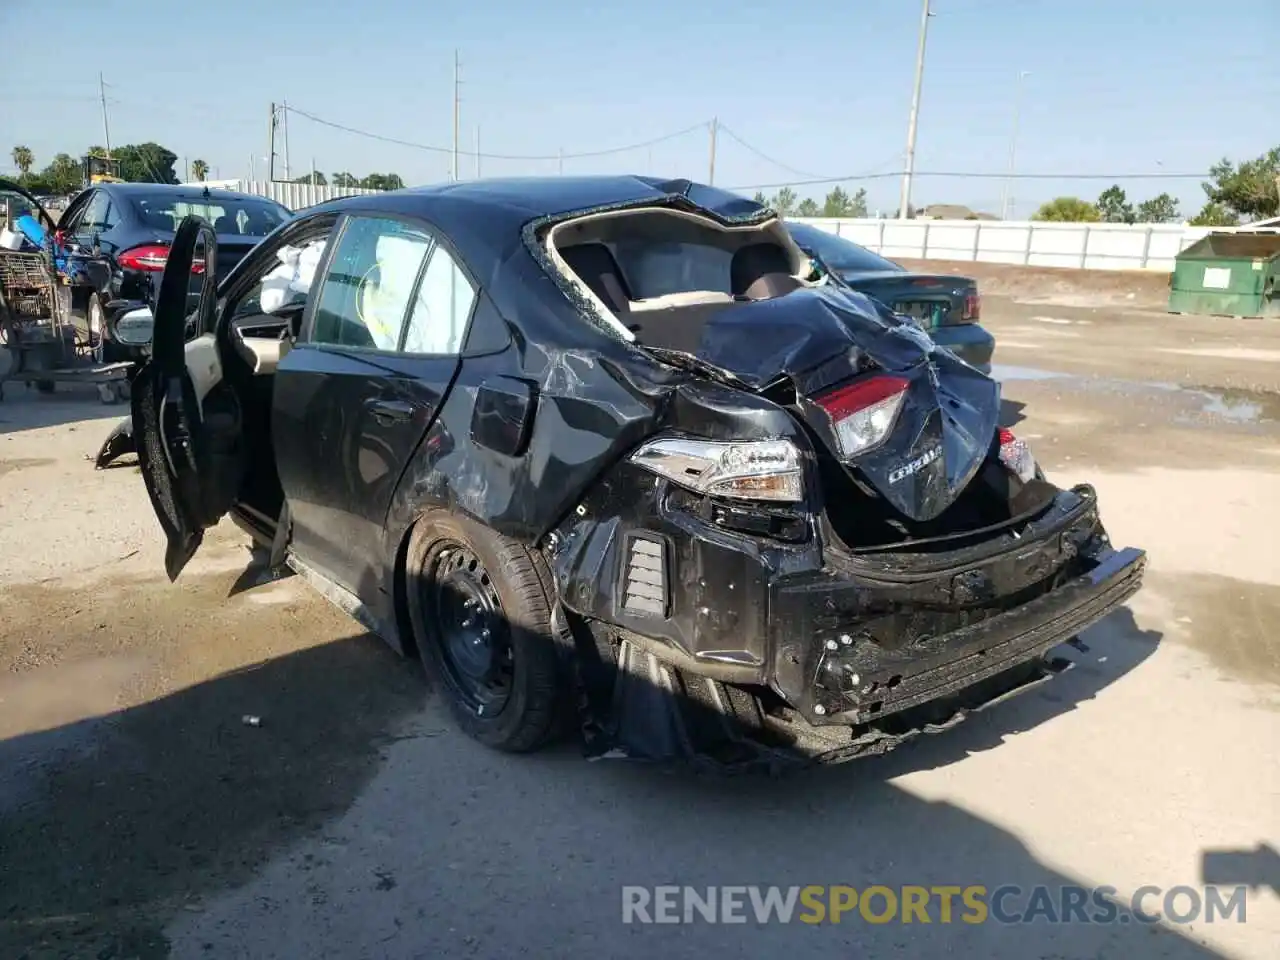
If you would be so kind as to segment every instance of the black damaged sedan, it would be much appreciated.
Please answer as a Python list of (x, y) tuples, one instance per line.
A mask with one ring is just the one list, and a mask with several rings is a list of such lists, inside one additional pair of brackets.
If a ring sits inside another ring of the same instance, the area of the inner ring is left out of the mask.
[[(308, 209), (273, 233), (216, 286), (198, 266), (216, 255), (217, 235), (192, 217), (177, 230), (160, 286), (152, 356), (134, 381), (132, 413), (144, 481), (167, 538), (166, 571), (175, 579), (212, 525), (228, 513), (255, 540), (439, 680), (464, 728), (484, 743), (507, 750), (533, 750), (569, 725), (581, 726), (593, 751), (657, 758), (692, 754), (728, 765), (842, 759), (885, 750), (1052, 676), (1052, 649), (1121, 604), (1140, 586), (1145, 554), (1109, 544), (1092, 487), (1059, 488), (1044, 478), (1026, 445), (998, 425), (999, 387), (879, 303), (836, 282), (811, 280), (808, 260), (779, 218), (750, 200), (703, 185), (641, 176), (480, 181), (343, 199)], [(189, 293), (198, 296), (191, 339), (184, 335)]]

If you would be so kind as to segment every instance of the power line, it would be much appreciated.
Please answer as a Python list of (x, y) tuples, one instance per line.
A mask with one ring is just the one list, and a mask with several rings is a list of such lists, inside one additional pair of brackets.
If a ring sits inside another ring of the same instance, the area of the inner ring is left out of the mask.
[[(1109, 180), (1113, 181), (1130, 180), (1202, 180), (1210, 178), (1208, 172), (1190, 173), (1176, 173), (1155, 172), (1151, 173), (1092, 173), (1088, 174), (1072, 173), (1018, 173), (1013, 175), (1013, 179), (1024, 180)], [(901, 176), (901, 171), (883, 173), (857, 174), (837, 177), (747, 185), (730, 188), (735, 191), (755, 190), (818, 185), (856, 181), (875, 180)], [(913, 177), (929, 177), (969, 179), (1001, 179), (1010, 177), (1008, 173), (963, 171), (915, 171)]]
[(748, 151), (776, 167), (798, 176), (814, 179), (823, 179), (821, 175), (800, 170), (782, 162), (766, 154), (746, 141), (731, 129), (721, 123), (719, 129)]
[[(683, 129), (647, 140), (622, 146), (592, 151), (544, 155), (522, 155), (518, 154), (482, 153), (483, 157), (489, 159), (527, 161), (549, 161), (597, 157), (627, 152), (659, 144), (706, 128), (706, 122), (700, 122)], [(359, 136), (405, 147), (437, 153), (452, 154), (454, 148), (420, 143), (375, 133), (325, 119), (291, 105), (289, 111), (319, 124)]]

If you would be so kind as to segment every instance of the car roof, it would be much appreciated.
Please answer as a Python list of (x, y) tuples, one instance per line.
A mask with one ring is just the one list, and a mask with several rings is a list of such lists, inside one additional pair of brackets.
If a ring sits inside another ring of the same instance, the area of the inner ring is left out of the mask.
[[(732, 218), (755, 215), (765, 209), (749, 199), (727, 191), (686, 180), (627, 175), (594, 175), (496, 178), (409, 188), (382, 194), (407, 208), (444, 196), (459, 204), (473, 204), (493, 209), (506, 209), (526, 215), (549, 216), (594, 207), (631, 203), (682, 196), (713, 213)], [(332, 202), (340, 205), (351, 198), (343, 198)]]
[(455, 227), (465, 227), (469, 233), (488, 232), (491, 240), (509, 240), (513, 230), (534, 219), (569, 214), (573, 212), (647, 202), (670, 202), (678, 198), (713, 215), (730, 221), (762, 219), (771, 213), (750, 199), (724, 190), (688, 181), (630, 175), (499, 178), (409, 188), (385, 193), (339, 198), (308, 209), (308, 213), (321, 210), (340, 211), (354, 208), (394, 212), (425, 217), (452, 235)]

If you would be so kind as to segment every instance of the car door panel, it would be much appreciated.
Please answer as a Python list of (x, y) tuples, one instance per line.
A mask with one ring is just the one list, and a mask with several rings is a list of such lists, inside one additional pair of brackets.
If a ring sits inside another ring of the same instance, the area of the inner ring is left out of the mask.
[(290, 509), (291, 551), (304, 563), (368, 603), (377, 603), (383, 592), (385, 524), (390, 501), (406, 465), (439, 412), (459, 366), (457, 355), (424, 356), (398, 353), (422, 271), (436, 241), (426, 226), (377, 217), (346, 217), (316, 278), (301, 341), (281, 362), (276, 373), (273, 426), (277, 464)]
[(290, 351), (278, 367), (273, 419), (277, 464), (289, 502), (293, 527), (291, 549), (308, 564), (365, 600), (381, 586), (383, 527), (393, 491), (413, 451), (437, 415), (458, 364), (456, 358), (364, 358), (321, 347), (301, 345)]
[[(229, 510), (239, 486), (239, 473), (248, 467), (234, 445), (234, 414), (223, 403), (205, 403), (219, 384), (221, 373), (212, 321), (216, 292), (208, 275), (192, 274), (191, 265), (197, 257), (216, 252), (216, 239), (207, 223), (195, 217), (184, 220), (175, 236), (157, 298), (151, 355), (134, 377), (131, 392), (131, 412), (141, 474), (150, 499), (166, 536), (165, 570), (173, 581), (202, 543), (203, 532)], [(196, 300), (196, 337), (187, 342), (187, 308), (194, 283), (199, 289)]]

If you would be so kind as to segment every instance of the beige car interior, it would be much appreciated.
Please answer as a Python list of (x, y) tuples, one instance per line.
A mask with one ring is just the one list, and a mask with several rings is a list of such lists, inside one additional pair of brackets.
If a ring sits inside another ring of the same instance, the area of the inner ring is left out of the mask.
[[(737, 302), (771, 299), (814, 284), (805, 278), (811, 274), (811, 263), (778, 218), (748, 226), (726, 225), (699, 214), (663, 207), (592, 213), (555, 225), (545, 239), (548, 255), (565, 278), (593, 303), (614, 332), (625, 339), (680, 349), (701, 326), (710, 315)], [(684, 276), (662, 275), (662, 293), (651, 293), (652, 278), (637, 278), (638, 267), (664, 251), (685, 251), (689, 263), (722, 264), (724, 269), (703, 269), (700, 285), (691, 284), (682, 289)]]

